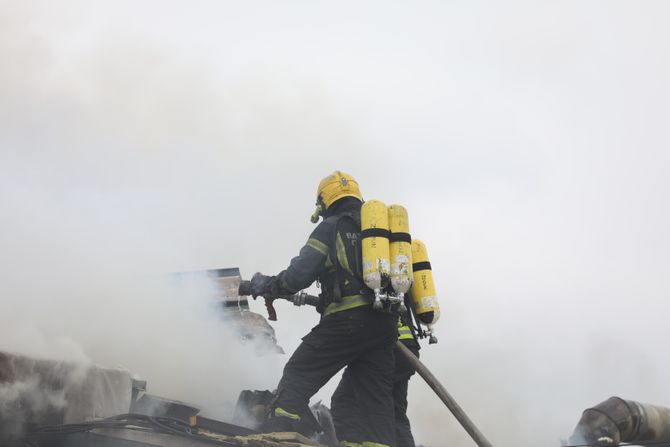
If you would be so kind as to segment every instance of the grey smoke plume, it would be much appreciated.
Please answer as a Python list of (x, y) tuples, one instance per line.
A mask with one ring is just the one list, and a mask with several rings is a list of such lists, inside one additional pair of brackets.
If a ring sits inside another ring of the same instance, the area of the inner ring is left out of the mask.
[(64, 409), (67, 404), (65, 397), (65, 389), (55, 390), (45, 389), (37, 376), (32, 376), (19, 381), (0, 385), (0, 423), (0, 439), (7, 439), (18, 438), (22, 433), (24, 424), (35, 419), (48, 412), (53, 412)]
[(45, 424), (53, 424), (63, 422), (64, 414), (74, 414), (69, 405), (76, 394), (74, 390), (81, 387), (85, 381), (89, 365), (81, 363), (50, 362), (7, 353), (0, 353), (0, 376), (2, 380), (0, 387), (0, 442), (4, 442), (21, 437), (27, 424), (39, 422)]
[[(373, 2), (362, 6), (265, 2), (262, 7), (204, 2), (188, 7), (155, 2), (2, 2), (0, 18), (0, 60), (7, 61), (0, 72), (0, 339), (4, 348), (40, 355), (89, 358), (92, 362), (127, 368), (148, 379), (152, 391), (194, 402), (223, 401), (241, 387), (270, 388), (276, 384), (283, 358), (271, 366), (253, 364), (244, 350), (236, 351), (208, 309), (208, 297), (194, 303), (175, 299), (147, 278), (187, 270), (238, 265), (247, 277), (256, 271), (277, 273), (312, 231), (308, 220), (318, 179), (337, 168), (357, 176), (365, 196), (407, 206), (413, 235), (427, 243), (443, 308), (438, 345), (423, 349), (423, 358), (495, 445), (548, 445), (568, 436), (584, 407), (615, 394), (667, 406), (669, 365), (664, 355), (668, 308), (668, 161), (669, 45), (666, 2), (431, 2), (418, 6)], [(430, 445), (471, 446), (464, 432), (416, 377), (410, 384), (410, 414), (418, 441)], [(279, 305), (278, 340), (290, 353), (317, 318), (309, 311)], [(332, 382), (316, 399), (329, 400)]]
[(17, 381), (10, 384), (3, 384), (0, 388), (0, 397), (3, 403), (3, 409), (14, 404), (21, 396), (26, 396), (28, 400), (28, 406), (36, 412), (41, 412), (49, 408), (62, 409), (66, 403), (64, 390), (60, 390), (54, 393), (42, 393), (39, 387), (39, 380), (35, 377), (29, 377), (24, 380)]

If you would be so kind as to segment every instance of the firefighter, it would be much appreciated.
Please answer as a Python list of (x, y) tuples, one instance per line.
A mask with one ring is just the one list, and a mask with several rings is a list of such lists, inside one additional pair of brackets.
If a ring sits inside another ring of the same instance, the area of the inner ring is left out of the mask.
[[(331, 411), (336, 432), (341, 447), (358, 447), (362, 445), (362, 437), (363, 429), (361, 422), (360, 406), (352, 385), (350, 371), (346, 369), (339, 384), (331, 399)], [(408, 383), (415, 370), (396, 348), (395, 357), (395, 367), (393, 375), (393, 392), (396, 447), (415, 447), (414, 441), (409, 420), (407, 416), (407, 399)], [(402, 318), (398, 318), (398, 338), (418, 359), (420, 346), (410, 325), (405, 323)]]
[(346, 367), (352, 388), (361, 410), (361, 446), (372, 447), (394, 447), (393, 385), (394, 355), (393, 349), (398, 336), (396, 315), (373, 310), (374, 293), (363, 283), (360, 244), (360, 213), (362, 198), (357, 182), (349, 175), (337, 170), (320, 182), (317, 191), (317, 210), (312, 219), (317, 222), (319, 214), (323, 219), (309, 237), (298, 256), (292, 259), (287, 269), (272, 277), (256, 273), (251, 281), (251, 295), (269, 298), (298, 292), (318, 280), (321, 286), (320, 302), (317, 309), (322, 314), (319, 323), (306, 335), (285, 366), (268, 419), (261, 428), (264, 432), (297, 431), (308, 435), (321, 429), (308, 407), (310, 398), (339, 371)]

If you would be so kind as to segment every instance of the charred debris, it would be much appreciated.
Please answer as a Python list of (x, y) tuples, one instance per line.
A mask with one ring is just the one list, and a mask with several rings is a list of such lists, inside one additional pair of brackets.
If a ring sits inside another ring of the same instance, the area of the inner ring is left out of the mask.
[[(231, 420), (225, 421), (204, 417), (197, 406), (148, 393), (147, 382), (133, 378), (129, 371), (34, 358), (0, 351), (0, 445), (28, 447), (144, 447), (153, 446), (176, 447), (199, 446), (298, 447), (316, 446), (338, 447), (329, 409), (319, 402), (312, 407), (316, 419), (324, 430), (312, 440), (297, 433), (258, 433), (257, 428), (268, 413), (274, 395), (269, 391), (241, 390)], [(670, 409), (613, 397), (586, 410), (564, 446), (670, 445)], [(276, 339), (274, 330), (263, 316), (250, 311), (246, 297), (237, 296), (240, 280), (239, 269), (233, 268), (173, 275), (178, 282), (190, 276), (205, 273), (215, 281), (225, 322), (235, 330), (241, 342), (251, 344), (257, 353), (283, 352)]]
[[(266, 414), (273, 396), (271, 392), (244, 390), (240, 392), (231, 421), (221, 421), (201, 416), (198, 406), (149, 393), (147, 382), (134, 379), (129, 371), (34, 358), (7, 352), (0, 352), (0, 446), (62, 447), (96, 446), (111, 447), (133, 447), (156, 446), (174, 447), (207, 445), (265, 447), (336, 445), (328, 408), (317, 403), (313, 408), (316, 417), (326, 429), (318, 439), (312, 440), (295, 433), (260, 434), (256, 429)], [(251, 347), (256, 354), (284, 353), (277, 343), (274, 330), (263, 316), (249, 310), (248, 300), (237, 293), (240, 280), (239, 270), (235, 268), (175, 274), (170, 277), (177, 287), (205, 274), (215, 281), (224, 323), (236, 333), (240, 342)]]

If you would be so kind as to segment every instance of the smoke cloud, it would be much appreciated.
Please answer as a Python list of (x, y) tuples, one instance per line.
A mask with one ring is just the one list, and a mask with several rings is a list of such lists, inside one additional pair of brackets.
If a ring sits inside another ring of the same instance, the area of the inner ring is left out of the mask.
[[(249, 278), (256, 270), (272, 275), (286, 266), (313, 229), (308, 220), (318, 179), (337, 168), (358, 178), (365, 196), (407, 206), (413, 235), (427, 243), (442, 304), (437, 345), (423, 347), (422, 358), (495, 445), (555, 445), (569, 436), (583, 409), (613, 395), (668, 406), (670, 362), (664, 357), (670, 252), (667, 165), (670, 40), (665, 22), (670, 8), (666, 2), (450, 2), (430, 2), (420, 5), (275, 2), (247, 5), (202, 1), (188, 7), (162, 2), (9, 2), (0, 3), (0, 161), (0, 349), (41, 357), (124, 368), (148, 380), (149, 392), (201, 405), (221, 415), (242, 388), (273, 389), (287, 356), (252, 357), (212, 311), (213, 295), (206, 281), (187, 297), (175, 294), (163, 279), (173, 272), (236, 266)], [(417, 376), (410, 382), (409, 413), (417, 441), (427, 445), (471, 446), (465, 433)], [(278, 304), (278, 341), (289, 354), (318, 318), (314, 311)], [(315, 398), (327, 403), (336, 383), (331, 382)]]

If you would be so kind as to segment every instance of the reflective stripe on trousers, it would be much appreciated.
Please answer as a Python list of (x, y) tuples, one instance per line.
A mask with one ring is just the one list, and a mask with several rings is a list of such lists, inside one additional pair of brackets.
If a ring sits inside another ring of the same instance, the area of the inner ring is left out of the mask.
[(390, 447), (389, 445), (372, 442), (364, 441), (366, 442), (360, 443), (344, 441), (340, 441), (339, 446), (340, 447)]
[(296, 421), (300, 421), (301, 419), (300, 415), (286, 411), (282, 408), (278, 407), (274, 409), (274, 416), (277, 417), (285, 417)]
[(411, 331), (409, 327), (405, 325), (398, 328), (398, 332), (399, 336), (398, 339), (401, 340), (414, 339), (414, 338)]

